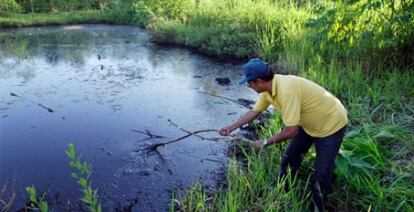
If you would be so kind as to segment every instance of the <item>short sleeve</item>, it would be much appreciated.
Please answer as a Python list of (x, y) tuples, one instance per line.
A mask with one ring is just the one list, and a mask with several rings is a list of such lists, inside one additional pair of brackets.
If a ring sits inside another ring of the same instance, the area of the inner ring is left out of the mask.
[(286, 126), (294, 126), (298, 125), (300, 121), (300, 117), (301, 105), (300, 97), (297, 93), (293, 92), (289, 92), (281, 96), (281, 111), (280, 111), (282, 118), (283, 121)]
[(252, 110), (255, 112), (260, 113), (266, 110), (267, 108), (271, 103), (267, 100), (266, 95), (270, 95), (268, 93), (262, 92), (264, 93), (260, 93), (258, 101), (257, 101)]

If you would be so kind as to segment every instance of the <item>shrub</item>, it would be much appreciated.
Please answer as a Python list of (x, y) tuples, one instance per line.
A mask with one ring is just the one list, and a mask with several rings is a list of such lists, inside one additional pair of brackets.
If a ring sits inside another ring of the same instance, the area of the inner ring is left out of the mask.
[(379, 66), (387, 65), (408, 66), (413, 65), (414, 61), (413, 51), (414, 47), (414, 1), (385, 1), (376, 0), (372, 1), (354, 1), (338, 3), (333, 6), (326, 5), (317, 7), (316, 12), (321, 14), (316, 18), (309, 21), (308, 26), (316, 29), (313, 38), (316, 42), (320, 42), (319, 47), (321, 51), (328, 46), (334, 46), (335, 52), (329, 51), (325, 51), (327, 57), (334, 55), (340, 57), (351, 58), (358, 59), (362, 61), (366, 60), (368, 64), (381, 65)]
[(135, 22), (142, 27), (146, 25), (152, 16), (163, 17), (169, 19), (179, 19), (185, 17), (186, 12), (190, 11), (193, 5), (191, 0), (137, 0), (133, 5), (134, 10), (135, 14)]
[(15, 0), (0, 0), (0, 15), (7, 13), (20, 13), (22, 8), (21, 7)]

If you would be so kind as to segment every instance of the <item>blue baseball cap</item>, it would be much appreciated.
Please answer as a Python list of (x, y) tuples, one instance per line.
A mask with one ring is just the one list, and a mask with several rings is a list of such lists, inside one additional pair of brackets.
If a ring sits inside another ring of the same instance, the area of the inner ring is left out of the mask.
[(249, 60), (247, 63), (242, 66), (242, 69), (244, 73), (244, 77), (239, 81), (239, 84), (243, 84), (249, 81), (255, 80), (259, 78), (265, 77), (269, 75), (268, 68), (268, 64), (260, 59), (259, 58), (256, 58)]

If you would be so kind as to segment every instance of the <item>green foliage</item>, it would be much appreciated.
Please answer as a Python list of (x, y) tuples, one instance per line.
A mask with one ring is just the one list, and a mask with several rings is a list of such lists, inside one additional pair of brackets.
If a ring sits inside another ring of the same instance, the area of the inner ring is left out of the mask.
[(68, 150), (65, 152), (70, 160), (70, 167), (76, 171), (72, 172), (71, 176), (76, 179), (78, 183), (81, 187), (83, 194), (81, 201), (85, 203), (88, 207), (91, 212), (102, 212), (101, 206), (98, 200), (98, 195), (97, 190), (93, 190), (91, 184), (91, 180), (92, 168), (90, 163), (86, 162), (82, 162), (80, 156), (76, 157), (75, 149), (73, 144), (69, 144)]
[(200, 19), (189, 19), (186, 24), (176, 20), (166, 20), (160, 18), (148, 25), (148, 29), (153, 33), (154, 40), (161, 43), (174, 43), (184, 45), (195, 48), (197, 48), (207, 54), (223, 57), (246, 57), (246, 55), (254, 55), (255, 47), (256, 45), (254, 33), (252, 31), (245, 28), (240, 28), (240, 24), (235, 24), (230, 21), (231, 17), (224, 17), (216, 22), (213, 23), (201, 16)]
[[(370, 205), (375, 210), (392, 210), (399, 208), (405, 211), (413, 210), (410, 205), (414, 200), (414, 193), (412, 189), (407, 187), (410, 183), (410, 175), (408, 167), (396, 167), (390, 162), (406, 154), (395, 152), (393, 153), (384, 147), (392, 148), (392, 146), (398, 143), (403, 139), (406, 139), (406, 133), (404, 130), (394, 126), (367, 125), (363, 126), (363, 130), (354, 130), (349, 132), (343, 143), (336, 165), (336, 171), (338, 178), (338, 185), (345, 184), (347, 189), (360, 196), (359, 201), (359, 207)], [(345, 197), (337, 193), (338, 199)], [(379, 145), (384, 142), (383, 146)]]
[[(397, 65), (401, 67), (414, 63), (413, 48), (414, 50), (414, 1), (400, 1), (392, 0), (384, 1), (380, 0), (368, 1), (349, 1), (339, 2), (332, 6), (321, 6), (317, 8), (316, 12), (321, 12), (321, 15), (308, 21), (308, 26), (316, 29), (313, 39), (320, 42), (319, 48), (323, 52), (327, 45), (335, 48), (334, 54), (338, 57), (355, 58), (362, 60), (366, 60), (367, 64), (372, 63), (376, 65)], [(327, 51), (326, 54), (331, 54), (333, 51)], [(331, 55), (325, 55), (326, 58)]]
[(22, 7), (23, 11), (27, 13), (46, 13), (50, 12), (54, 13), (63, 12), (69, 12), (81, 10), (103, 10), (107, 8), (111, 4), (116, 4), (119, 0), (82, 0), (84, 1), (78, 0), (16, 0)]
[(133, 13), (134, 11), (133, 21), (134, 23), (141, 27), (144, 27), (152, 20), (150, 19), (155, 18), (155, 16), (153, 12), (151, 10), (146, 4), (145, 1), (138, 1), (133, 4)]
[(8, 13), (17, 13), (21, 12), (21, 6), (14, 0), (0, 0), (0, 16), (5, 14)]
[(27, 187), (26, 188), (26, 192), (27, 191), (29, 195), (30, 201), (26, 207), (26, 209), (33, 211), (37, 211), (46, 212), (48, 211), (48, 204), (46, 200), (45, 201), (46, 193), (45, 191), (41, 196), (37, 196), (36, 188), (33, 186), (29, 186)]
[(259, 53), (259, 57), (267, 61), (273, 61), (278, 59), (283, 46), (282, 45), (282, 36), (281, 25), (278, 23), (272, 23), (272, 20), (268, 20), (268, 22), (260, 26), (258, 24), (256, 28), (257, 28), (256, 33), (258, 37), (259, 49), (261, 50)]
[(232, 159), (227, 169), (227, 181), (226, 188), (219, 191), (209, 198), (207, 196), (199, 183), (195, 184), (193, 188), (187, 194), (185, 198), (180, 203), (180, 211), (300, 211), (309, 204), (309, 180), (301, 181), (289, 175), (287, 177), (277, 181), (277, 165), (280, 160), (281, 154), (280, 149), (272, 149), (276, 151), (255, 153), (253, 149), (239, 146), (239, 149), (246, 158), (246, 164), (242, 164)]
[[(199, 5), (194, 11), (190, 11), (180, 18), (172, 20), (165, 17), (161, 17), (153, 18), (153, 21), (149, 23), (148, 28), (153, 34), (156, 42), (175, 43), (196, 48), (207, 54), (222, 57), (229, 57), (244, 58), (254, 56), (258, 54), (258, 45), (267, 46), (272, 50), (280, 50), (280, 27), (272, 25), (265, 25), (269, 22), (274, 23), (273, 17), (266, 18), (262, 8), (257, 9), (254, 13), (258, 16), (259, 23), (249, 21), (248, 18), (251, 14), (247, 9), (248, 5), (244, 5), (243, 10), (232, 9), (237, 3), (226, 4), (223, 8), (220, 3), (209, 5)], [(257, 32), (269, 32), (274, 33), (270, 37), (263, 39), (258, 39)], [(277, 43), (276, 48), (272, 45)]]
[(117, 1), (113, 1), (109, 2), (107, 7), (106, 7), (104, 11), (107, 15), (108, 17), (108, 21), (118, 24), (130, 24), (134, 23), (134, 11), (133, 4), (132, 0), (126, 0), (121, 3)]
[(179, 210), (186, 211), (206, 211), (206, 204), (205, 204), (207, 197), (205, 193), (201, 183), (197, 182), (193, 187), (189, 189), (185, 198), (183, 201), (183, 207)]
[(151, 13), (158, 17), (164, 17), (170, 19), (172, 19), (183, 18), (187, 12), (194, 8), (191, 0), (136, 0), (135, 4), (141, 6), (139, 7), (143, 7)]
[(112, 20), (111, 14), (99, 11), (78, 11), (76, 12), (69, 12), (54, 14), (34, 13), (36, 14), (15, 14), (9, 17), (0, 17), (0, 27), (19, 27), (30, 26), (49, 25), (53, 24), (54, 25), (69, 24), (92, 23), (111, 23), (111, 18)]

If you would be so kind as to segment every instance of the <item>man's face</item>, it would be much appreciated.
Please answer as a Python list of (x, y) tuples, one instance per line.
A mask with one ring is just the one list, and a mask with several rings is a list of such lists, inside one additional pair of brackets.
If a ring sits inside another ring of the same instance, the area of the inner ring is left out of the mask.
[(258, 89), (258, 80), (252, 80), (247, 82), (247, 87), (248, 87), (254, 90), (258, 93), (262, 92)]
[(251, 88), (255, 85), (253, 85), (254, 81), (248, 81), (246, 86), (250, 88)]
[(252, 89), (258, 93), (264, 92), (263, 91), (263, 86), (262, 86), (264, 81), (260, 79), (255, 79), (257, 80), (252, 80), (248, 81), (246, 86)]

